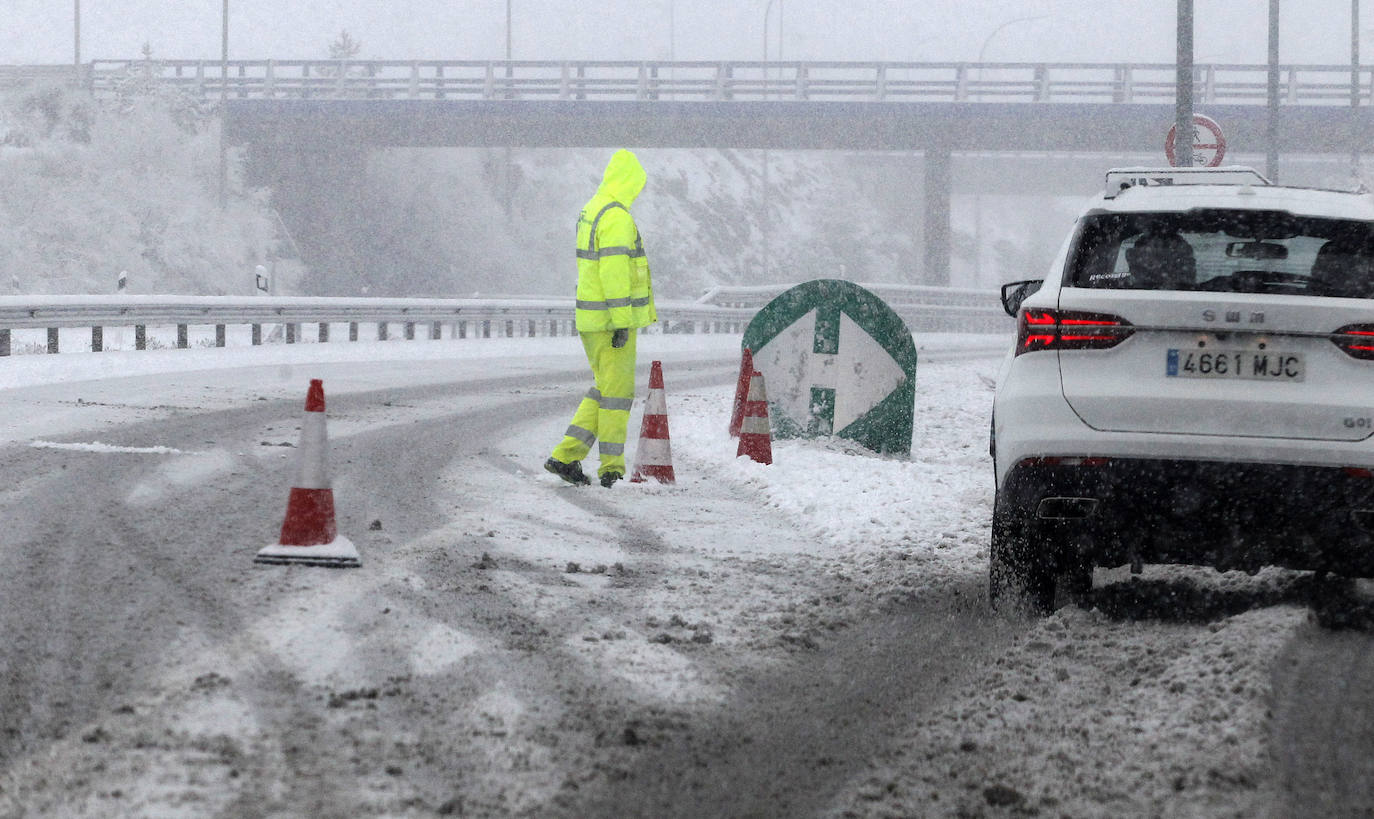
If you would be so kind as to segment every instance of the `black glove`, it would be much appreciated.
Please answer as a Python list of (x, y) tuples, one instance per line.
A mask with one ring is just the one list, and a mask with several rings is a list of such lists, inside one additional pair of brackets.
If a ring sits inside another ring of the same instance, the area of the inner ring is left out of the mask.
[(628, 339), (628, 329), (621, 328), (614, 330), (612, 337), (611, 344), (613, 348), (620, 348), (624, 347)]

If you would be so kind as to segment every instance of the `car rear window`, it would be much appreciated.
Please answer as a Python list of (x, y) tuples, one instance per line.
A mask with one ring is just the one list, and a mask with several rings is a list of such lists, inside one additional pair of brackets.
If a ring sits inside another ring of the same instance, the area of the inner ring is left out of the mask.
[(1284, 293), (1337, 298), (1374, 298), (1374, 224), (1365, 221), (1302, 217), (1276, 211), (1200, 209), (1184, 213), (1091, 213), (1080, 222), (1065, 277), (1069, 286), (1088, 288), (1207, 291), (1251, 293)]

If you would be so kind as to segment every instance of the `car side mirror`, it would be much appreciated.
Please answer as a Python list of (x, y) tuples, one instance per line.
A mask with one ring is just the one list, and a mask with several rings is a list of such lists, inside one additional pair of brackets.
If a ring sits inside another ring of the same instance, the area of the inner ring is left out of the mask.
[(1004, 309), (1009, 316), (1016, 317), (1024, 300), (1039, 290), (1043, 283), (1042, 279), (1013, 282), (1003, 285), (1001, 289), (1001, 302)]

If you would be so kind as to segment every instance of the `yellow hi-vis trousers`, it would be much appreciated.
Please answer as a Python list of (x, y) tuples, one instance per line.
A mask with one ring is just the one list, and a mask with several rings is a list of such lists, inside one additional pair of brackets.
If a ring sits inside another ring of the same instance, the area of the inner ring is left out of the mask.
[(589, 453), (593, 442), (597, 442), (600, 462), (598, 476), (612, 472), (626, 474), (625, 447), (629, 419), (634, 397), (637, 330), (629, 329), (627, 343), (619, 349), (611, 346), (613, 331), (584, 332), (580, 334), (594, 378), (594, 385), (582, 399), (562, 440), (552, 451), (552, 458), (565, 463), (583, 460)]

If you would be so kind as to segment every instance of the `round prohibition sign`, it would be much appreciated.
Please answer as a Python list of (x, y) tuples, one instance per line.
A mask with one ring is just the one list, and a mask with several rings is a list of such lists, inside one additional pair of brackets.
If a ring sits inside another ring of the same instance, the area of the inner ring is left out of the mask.
[[(1218, 123), (1209, 117), (1199, 114), (1193, 114), (1192, 153), (1192, 165), (1196, 167), (1219, 167), (1224, 157), (1226, 149), (1226, 141)], [(1165, 150), (1170, 166), (1179, 166), (1176, 155), (1177, 129), (1176, 125), (1170, 127), (1166, 137)]]

